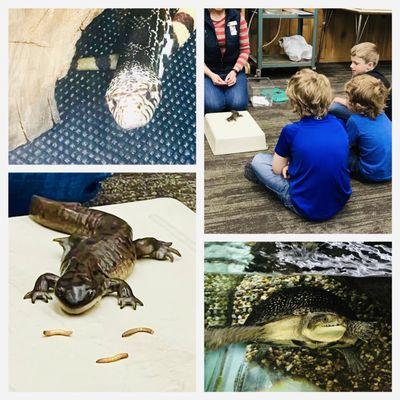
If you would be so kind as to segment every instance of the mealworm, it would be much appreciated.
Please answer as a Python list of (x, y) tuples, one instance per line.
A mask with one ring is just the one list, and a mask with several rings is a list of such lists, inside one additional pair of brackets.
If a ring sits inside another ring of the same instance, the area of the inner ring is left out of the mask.
[(130, 329), (122, 333), (122, 337), (126, 337), (132, 335), (136, 333), (143, 332), (151, 334), (154, 334), (154, 330), (150, 328), (143, 327), (140, 327), (136, 328)]
[(101, 358), (97, 360), (96, 359), (96, 363), (109, 363), (117, 361), (123, 359), (128, 358), (128, 354), (126, 353), (119, 353), (114, 356), (110, 357)]
[(73, 332), (74, 331), (58, 329), (54, 329), (52, 330), (44, 330), (43, 333), (44, 336), (52, 336), (56, 335), (67, 336), (71, 336)]

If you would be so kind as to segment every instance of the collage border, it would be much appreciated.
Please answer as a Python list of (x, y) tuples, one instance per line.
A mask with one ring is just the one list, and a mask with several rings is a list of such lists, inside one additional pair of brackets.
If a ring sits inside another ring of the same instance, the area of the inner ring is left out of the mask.
[[(197, 324), (196, 351), (196, 392), (176, 393), (143, 393), (131, 392), (127, 393), (115, 392), (93, 393), (57, 393), (58, 399), (82, 398), (82, 396), (99, 399), (112, 397), (118, 398), (163, 399), (207, 399), (211, 398), (230, 399), (238, 397), (242, 399), (270, 398), (275, 399), (288, 399), (288, 393), (203, 393), (203, 361), (204, 357), (203, 340), (204, 295), (203, 291), (204, 275), (203, 277), (204, 243), (210, 241), (392, 241), (392, 265), (397, 266), (400, 260), (400, 213), (398, 205), (400, 200), (399, 190), (400, 184), (400, 151), (393, 150), (392, 211), (392, 232), (388, 234), (284, 234), (244, 235), (204, 234), (204, 126), (203, 115), (204, 111), (203, 68), (204, 51), (202, 46), (204, 34), (203, 30), (202, 9), (216, 5), (243, 8), (244, 1), (206, 1), (199, 0), (195, 2), (166, 0), (160, 1), (120, 1), (88, 0), (84, 2), (75, 0), (45, 1), (34, 0), (16, 1), (0, 0), (0, 17), (1, 85), (3, 89), (1, 99), (1, 132), (2, 149), (1, 160), (2, 172), (0, 177), (2, 190), (0, 205), (2, 216), (2, 240), (0, 244), (2, 252), (2, 288), (0, 295), (3, 328), (1, 334), (1, 352), (3, 356), (0, 376), (2, 393), (5, 398), (19, 398), (24, 397), (45, 399), (54, 397), (54, 393), (16, 393), (8, 391), (8, 294), (8, 172), (180, 172), (196, 173), (196, 244), (197, 294), (196, 318)], [(197, 12), (197, 61), (197, 96), (196, 120), (197, 126), (197, 150), (196, 165), (103, 165), (99, 166), (87, 165), (24, 165), (20, 166), (8, 164), (8, 95), (8, 21), (7, 13), (9, 8), (45, 8), (49, 7), (66, 8), (83, 8), (105, 7), (140, 8), (165, 7), (195, 7)], [(392, 87), (394, 88), (393, 107), (395, 111), (393, 121), (393, 149), (400, 149), (399, 123), (400, 41), (400, 3), (390, 0), (383, 0), (378, 3), (371, 0), (352, 0), (351, 6), (363, 8), (388, 8), (393, 10), (392, 50)], [(393, 267), (392, 284), (393, 340), (392, 361), (393, 391), (385, 393), (327, 393), (328, 396), (351, 398), (392, 398), (400, 393), (400, 343), (399, 339), (400, 311), (400, 273)], [(284, 2), (286, 7), (339, 8), (348, 6), (349, 1), (291, 1)], [(273, 0), (269, 1), (246, 1), (245, 8), (263, 7), (267, 3), (269, 8), (278, 8), (282, 6), (282, 1)], [(314, 399), (321, 398), (321, 393), (295, 393), (299, 399)]]

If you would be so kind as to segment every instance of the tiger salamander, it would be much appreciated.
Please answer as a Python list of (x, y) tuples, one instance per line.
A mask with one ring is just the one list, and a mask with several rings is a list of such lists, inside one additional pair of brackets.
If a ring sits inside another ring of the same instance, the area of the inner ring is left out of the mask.
[(48, 302), (51, 297), (50, 292), (54, 293), (64, 311), (71, 314), (80, 314), (94, 306), (104, 296), (117, 293), (119, 307), (132, 306), (134, 310), (139, 305), (143, 305), (142, 301), (135, 297), (130, 286), (125, 281), (132, 271), (136, 259), (147, 258), (174, 261), (174, 255), (180, 256), (179, 251), (171, 247), (172, 243), (158, 240), (150, 237), (133, 240), (131, 227), (123, 220), (118, 217), (102, 211), (87, 208), (78, 203), (60, 202), (33, 195), (31, 203), (30, 216), (34, 221), (44, 226), (70, 235), (71, 236), (53, 239), (62, 246), (64, 251), (62, 257), (60, 271), (60, 276), (50, 273), (43, 274), (37, 279), (33, 289), (25, 295), (24, 299), (31, 299), (33, 304), (38, 299)]

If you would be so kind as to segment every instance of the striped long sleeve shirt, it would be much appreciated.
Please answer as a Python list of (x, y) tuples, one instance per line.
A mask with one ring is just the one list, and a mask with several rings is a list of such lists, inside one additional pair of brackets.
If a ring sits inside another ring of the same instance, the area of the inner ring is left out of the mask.
[[(234, 66), (234, 70), (241, 71), (248, 59), (250, 53), (249, 34), (248, 36), (247, 24), (242, 14), (241, 14), (239, 34), (240, 52), (239, 56)], [(225, 52), (226, 48), (225, 27), (225, 17), (218, 21), (212, 20), (215, 30), (217, 38), (217, 42), (223, 56)]]

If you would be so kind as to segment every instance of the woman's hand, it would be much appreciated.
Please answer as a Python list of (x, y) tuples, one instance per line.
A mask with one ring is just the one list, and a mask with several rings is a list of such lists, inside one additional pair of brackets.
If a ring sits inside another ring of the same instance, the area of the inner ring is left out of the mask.
[(206, 64), (204, 64), (204, 73), (212, 82), (215, 86), (225, 86), (227, 85), (225, 81), (217, 74), (213, 72), (208, 68)]
[(233, 70), (232, 71), (231, 70), (227, 76), (226, 75), (225, 81), (228, 86), (228, 87), (233, 86), (236, 82), (237, 77), (237, 73)]
[(226, 81), (225, 81), (217, 74), (213, 73), (211, 74), (213, 75), (209, 76), (212, 81), (214, 85), (219, 86), (225, 86), (227, 85)]

